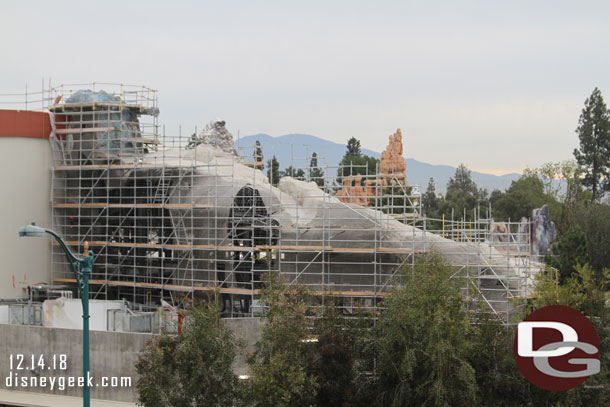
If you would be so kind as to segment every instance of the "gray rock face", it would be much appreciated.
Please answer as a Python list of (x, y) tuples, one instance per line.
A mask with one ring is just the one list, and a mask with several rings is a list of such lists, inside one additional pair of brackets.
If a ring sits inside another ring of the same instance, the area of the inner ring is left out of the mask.
[(192, 138), (186, 148), (191, 149), (200, 144), (207, 144), (220, 149), (225, 152), (236, 155), (237, 154), (234, 148), (233, 136), (225, 127), (226, 123), (224, 119), (217, 118), (207, 124), (198, 136)]
[(506, 243), (510, 241), (509, 236), (507, 225), (504, 223), (492, 223), (490, 227), (490, 243), (495, 244)]
[(556, 237), (556, 226), (551, 220), (548, 206), (544, 205), (542, 208), (534, 209), (532, 214), (531, 227), (531, 239), (532, 255), (545, 255), (551, 244)]

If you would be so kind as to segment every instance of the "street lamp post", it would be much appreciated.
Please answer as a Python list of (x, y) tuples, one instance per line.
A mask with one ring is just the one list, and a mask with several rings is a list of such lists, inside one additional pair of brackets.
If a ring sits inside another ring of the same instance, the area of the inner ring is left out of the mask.
[(93, 251), (88, 250), (88, 242), (84, 242), (84, 249), (85, 253), (83, 258), (78, 258), (73, 254), (59, 235), (52, 230), (41, 228), (33, 223), (19, 229), (19, 237), (39, 237), (47, 233), (53, 236), (63, 250), (67, 257), (77, 282), (83, 310), (83, 375), (84, 379), (83, 394), (83, 407), (90, 407), (90, 389), (88, 385), (88, 380), (90, 375), (89, 340), (89, 280), (91, 273), (91, 267), (94, 260)]

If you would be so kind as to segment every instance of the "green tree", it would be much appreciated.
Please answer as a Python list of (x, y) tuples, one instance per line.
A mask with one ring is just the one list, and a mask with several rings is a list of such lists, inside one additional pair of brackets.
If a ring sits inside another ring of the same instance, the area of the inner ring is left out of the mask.
[(579, 207), (574, 217), (576, 225), (582, 229), (587, 239), (587, 250), (590, 264), (599, 275), (605, 268), (610, 268), (610, 206), (605, 204), (594, 203), (588, 205)]
[(371, 205), (381, 210), (382, 212), (392, 214), (400, 214), (413, 212), (415, 209), (407, 196), (411, 194), (412, 187), (404, 185), (404, 184), (393, 179), (387, 178), (387, 185), (381, 189), (381, 193), (379, 197), (371, 197), (369, 200)]
[(584, 167), (584, 175), (583, 184), (592, 188), (591, 202), (595, 201), (603, 196), (605, 192), (610, 191), (610, 116), (603, 98), (599, 89), (595, 88), (590, 97), (585, 101), (585, 105), (582, 111), (576, 131), (579, 137), (580, 144), (579, 148), (574, 150), (574, 155), (579, 164)]
[(525, 308), (522, 317), (526, 316), (535, 310), (550, 305), (562, 305), (574, 308), (585, 314), (595, 325), (600, 338), (600, 359), (602, 370), (599, 374), (591, 376), (587, 381), (587, 386), (582, 386), (563, 392), (552, 392), (541, 390), (527, 382), (517, 369), (513, 356), (513, 343), (516, 332), (515, 325), (504, 326), (495, 318), (486, 314), (478, 313), (478, 323), (474, 325), (470, 339), (472, 343), (470, 362), (475, 369), (477, 378), (479, 401), (481, 405), (490, 406), (588, 406), (607, 405), (610, 401), (610, 394), (605, 390), (610, 378), (609, 362), (610, 332), (607, 328), (610, 317), (607, 302), (609, 297), (608, 288), (610, 284), (610, 270), (606, 270), (601, 278), (596, 277), (592, 267), (585, 265), (575, 265), (573, 274), (561, 283), (558, 270), (550, 269), (538, 275), (534, 291)]
[(551, 254), (545, 255), (545, 262), (559, 271), (560, 281), (564, 282), (572, 275), (577, 265), (583, 265), (588, 262), (587, 240), (583, 231), (578, 227), (574, 227), (567, 232), (562, 238), (551, 246)]
[[(505, 326), (495, 314), (478, 311), (476, 315), (477, 323), (472, 325), (472, 331), (469, 337), (472, 347), (469, 356), (469, 361), (476, 373), (477, 391), (480, 406), (519, 406), (536, 405), (530, 403), (531, 396), (530, 392), (532, 386), (525, 379), (517, 368), (513, 354), (513, 342), (515, 334), (514, 326)], [(487, 305), (483, 304), (480, 309), (485, 309)]]
[(269, 182), (273, 185), (277, 185), (281, 177), (281, 176), (279, 168), (279, 163), (275, 155), (267, 162), (267, 176), (269, 180)]
[(436, 192), (434, 178), (430, 177), (426, 190), (422, 197), (422, 205), (424, 210), (427, 215), (432, 216), (435, 214), (438, 209), (438, 203), (439, 205), (438, 198)]
[(377, 172), (377, 165), (379, 162), (378, 158), (368, 156), (361, 153), (360, 141), (354, 137), (352, 137), (348, 140), (346, 152), (339, 164), (339, 168), (337, 172), (337, 183), (341, 186), (344, 177), (348, 176), (363, 175), (374, 176)]
[(316, 399), (318, 387), (315, 375), (309, 371), (310, 343), (306, 340), (311, 337), (312, 321), (308, 314), (310, 294), (303, 286), (291, 286), (289, 290), (275, 273), (268, 273), (263, 277), (264, 287), (261, 291), (261, 302), (266, 308), (262, 337), (256, 345), (256, 351), (248, 360), (251, 377), (247, 393), (254, 406), (311, 406)]
[(309, 170), (309, 179), (315, 182), (319, 187), (323, 188), (325, 184), (324, 173), (322, 169), (318, 165), (317, 153), (313, 152), (310, 163)]
[(300, 168), (296, 169), (291, 165), (291, 166), (287, 167), (284, 171), (280, 172), (280, 178), (287, 176), (299, 179), (303, 179), (305, 178), (305, 174), (304, 170)]
[(451, 218), (452, 211), (455, 219), (461, 219), (464, 215), (466, 220), (473, 220), (473, 211), (481, 202), (484, 207), (488, 203), (484, 199), (487, 194), (485, 190), (479, 190), (476, 184), (471, 177), (471, 172), (464, 164), (460, 164), (456, 170), (454, 177), (450, 178), (447, 184), (447, 191), (443, 200), (439, 204), (439, 216), (444, 213), (446, 218)]
[(320, 308), (320, 313), (315, 321), (314, 331), (317, 337), (317, 342), (313, 344), (309, 371), (316, 378), (319, 388), (316, 400), (316, 406), (351, 406), (356, 402), (358, 390), (359, 348), (362, 344), (362, 339), (368, 328), (370, 319), (362, 318), (364, 315), (354, 315), (348, 318), (344, 317), (337, 306), (339, 299), (332, 297), (326, 297), (324, 303)]
[(582, 176), (583, 170), (578, 164), (572, 161), (564, 161), (560, 166), (561, 179), (565, 180), (565, 193), (562, 197), (562, 205), (561, 218), (559, 224), (559, 233), (563, 234), (575, 225), (575, 220), (578, 207), (582, 205), (587, 199), (587, 195), (582, 187)]
[(506, 220), (517, 221), (524, 217), (531, 217), (533, 209), (539, 208), (546, 204), (549, 206), (551, 217), (553, 221), (558, 222), (561, 206), (552, 196), (545, 194), (543, 181), (536, 174), (525, 174), (516, 181), (513, 181), (503, 196), (497, 200), (493, 212), (495, 220)]
[(360, 156), (361, 154), (361, 144), (359, 140), (354, 137), (352, 137), (348, 140), (347, 144), (347, 148), (346, 155), (356, 156)]
[(440, 230), (442, 227), (442, 221), (440, 220), (442, 217), (442, 209), (445, 205), (443, 196), (437, 196), (434, 179), (430, 177), (425, 193), (422, 196), (422, 209), (427, 218), (426, 223), (427, 230)]
[(265, 285), (261, 296), (263, 303), (267, 306), (262, 339), (256, 344), (257, 350), (248, 360), (252, 377), (248, 385), (247, 396), (256, 406), (355, 406), (365, 392), (359, 371), (361, 350), (371, 322), (370, 315), (355, 314), (348, 318), (342, 317), (339, 298), (327, 295), (324, 302), (315, 308), (311, 307), (314, 300), (304, 286), (297, 284), (286, 286), (277, 275), (267, 274), (264, 278)]
[(393, 289), (384, 302), (386, 309), (381, 315), (375, 327), (375, 335), (377, 354), (377, 383), (384, 406), (426, 405), (431, 406), (470, 406), (476, 402), (475, 371), (467, 361), (471, 346), (467, 336), (471, 330), (466, 301), (461, 292), (462, 281), (450, 277), (456, 270), (436, 256), (429, 260), (418, 263), (413, 269), (403, 267)]
[(495, 207), (497, 202), (503, 197), (504, 194), (505, 193), (497, 189), (494, 189), (490, 195), (489, 200), (489, 204), (493, 207)]
[(450, 192), (447, 192), (441, 206), (441, 213), (444, 213), (447, 219), (451, 218), (452, 209), (455, 220), (461, 219), (465, 214), (465, 220), (469, 221), (473, 220), (473, 210), (477, 205), (478, 200), (476, 196), (459, 189), (454, 189)]
[(610, 405), (610, 394), (606, 388), (610, 382), (610, 331), (608, 327), (610, 323), (610, 310), (608, 306), (610, 299), (610, 269), (605, 269), (598, 277), (590, 265), (576, 265), (574, 274), (560, 284), (560, 276), (556, 270), (550, 269), (537, 276), (538, 281), (535, 287), (532, 299), (525, 311), (526, 315), (532, 311), (550, 305), (562, 305), (571, 307), (581, 312), (590, 319), (597, 331), (600, 341), (600, 358), (601, 372), (586, 379), (587, 387), (579, 386), (564, 392), (544, 392), (556, 394), (559, 399), (556, 405), (577, 406), (593, 406)]
[(476, 183), (472, 180), (471, 175), (471, 171), (467, 168), (465, 164), (460, 164), (456, 169), (454, 176), (450, 178), (447, 184), (447, 193), (449, 193), (458, 190), (463, 191), (470, 195), (477, 196), (479, 192)]
[(257, 163), (264, 163), (264, 158), (263, 154), (262, 147), (259, 140), (256, 140), (254, 149), (253, 154), (254, 162)]
[(342, 184), (343, 177), (360, 175), (372, 178), (377, 174), (377, 166), (379, 162), (377, 158), (365, 155), (355, 156), (346, 155), (340, 163), (340, 167), (337, 174), (337, 183)]
[[(589, 317), (600, 318), (600, 322), (608, 322), (610, 315), (607, 302), (609, 298), (610, 278), (610, 269), (605, 269), (600, 278), (595, 276), (595, 272), (589, 264), (576, 265), (574, 274), (561, 283), (558, 271), (553, 269), (548, 269), (543, 273), (537, 274), (537, 280), (531, 302), (525, 312), (529, 314), (533, 310), (550, 305), (564, 305), (577, 309)], [(605, 327), (603, 331), (610, 333)]]
[(216, 303), (206, 303), (192, 309), (188, 312), (182, 333), (178, 335), (163, 333), (150, 341), (140, 354), (135, 366), (139, 377), (137, 383), (139, 403), (148, 407), (185, 406), (223, 406), (232, 405), (235, 400), (237, 381), (232, 369), (232, 364), (236, 354), (236, 341), (231, 330), (227, 328), (220, 318), (220, 309)]

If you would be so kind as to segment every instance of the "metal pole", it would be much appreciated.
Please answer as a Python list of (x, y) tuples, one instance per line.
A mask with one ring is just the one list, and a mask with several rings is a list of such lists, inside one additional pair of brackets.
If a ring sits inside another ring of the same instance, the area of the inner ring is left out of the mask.
[[(85, 382), (83, 389), (83, 407), (90, 407), (90, 389), (88, 385), (90, 373), (90, 351), (89, 328), (89, 278), (91, 274), (91, 266), (94, 260), (93, 251), (88, 250), (88, 242), (84, 242), (85, 257), (79, 259), (73, 255), (61, 237), (51, 230), (45, 229), (44, 231), (52, 235), (56, 240), (64, 251), (72, 267), (73, 272), (78, 285), (79, 292), (81, 299), (83, 310), (83, 377)], [(81, 266), (81, 273), (78, 272), (78, 266)]]
[(85, 241), (85, 251), (84, 264), (82, 268), (82, 289), (81, 298), (83, 310), (83, 375), (85, 383), (83, 389), (83, 407), (90, 407), (90, 388), (88, 384), (90, 375), (90, 349), (89, 326), (89, 321), (90, 317), (89, 312), (89, 278), (91, 274), (91, 264), (93, 261), (92, 251), (88, 251), (88, 245)]

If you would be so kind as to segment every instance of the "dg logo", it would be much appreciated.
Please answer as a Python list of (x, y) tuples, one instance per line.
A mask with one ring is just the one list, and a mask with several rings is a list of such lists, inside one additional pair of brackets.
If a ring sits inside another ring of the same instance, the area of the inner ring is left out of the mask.
[(513, 352), (519, 369), (526, 379), (536, 386), (545, 390), (558, 391), (566, 390), (580, 385), (590, 376), (600, 372), (599, 351), (599, 339), (596, 331), (589, 319), (579, 312), (569, 307), (563, 306), (547, 306), (533, 312), (522, 322), (518, 326), (514, 341)]

